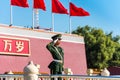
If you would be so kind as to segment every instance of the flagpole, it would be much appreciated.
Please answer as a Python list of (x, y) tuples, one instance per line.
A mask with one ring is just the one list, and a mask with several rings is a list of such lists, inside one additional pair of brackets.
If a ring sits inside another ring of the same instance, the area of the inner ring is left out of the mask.
[(69, 1), (69, 34), (71, 34), (71, 21), (70, 10), (70, 0)]
[(69, 32), (71, 35), (71, 18), (69, 14)]
[(37, 8), (35, 11), (35, 26), (36, 24), (35, 28), (36, 26), (39, 30), (40, 29), (39, 22), (39, 10)]
[(10, 25), (8, 26), (12, 26), (13, 22), (12, 10), (12, 7), (10, 3)]
[(34, 30), (34, 7), (33, 9), (32, 13), (33, 11), (32, 18), (32, 27)]
[(52, 32), (54, 32), (54, 13), (52, 13)]
[(51, 6), (51, 12), (52, 22), (51, 20), (52, 26), (52, 32), (54, 32), (54, 13), (52, 11), (52, 1), (54, 0), (51, 0), (51, 4), (50, 2)]
[(52, 11), (52, 0), (51, 1), (50, 5), (51, 3), (51, 12), (52, 22), (51, 20), (52, 26), (52, 32), (54, 32), (54, 13)]

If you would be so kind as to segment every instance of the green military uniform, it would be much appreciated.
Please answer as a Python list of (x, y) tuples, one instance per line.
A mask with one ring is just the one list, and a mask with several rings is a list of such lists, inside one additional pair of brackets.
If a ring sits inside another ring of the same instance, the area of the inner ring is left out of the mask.
[(55, 46), (54, 44), (54, 40), (58, 39), (58, 38), (62, 36), (59, 34), (57, 35), (56, 35), (52, 37), (53, 41), (49, 43), (46, 47), (50, 52), (54, 60), (50, 63), (48, 67), (49, 67), (50, 71), (50, 73), (54, 75), (57, 74), (62, 74), (64, 61), (64, 56), (63, 49), (59, 46)]

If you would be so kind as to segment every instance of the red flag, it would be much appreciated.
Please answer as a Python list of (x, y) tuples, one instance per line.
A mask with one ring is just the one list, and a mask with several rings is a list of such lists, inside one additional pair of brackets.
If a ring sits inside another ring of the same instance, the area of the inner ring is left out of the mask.
[(15, 6), (24, 7), (29, 7), (27, 0), (11, 0), (11, 5)]
[(68, 14), (67, 10), (62, 4), (59, 0), (52, 0), (52, 12), (54, 13), (67, 14)]
[(46, 9), (45, 5), (44, 0), (34, 0), (33, 8), (38, 9), (46, 10)]
[(88, 12), (81, 8), (77, 7), (72, 3), (70, 1), (70, 16), (89, 16), (90, 14)]

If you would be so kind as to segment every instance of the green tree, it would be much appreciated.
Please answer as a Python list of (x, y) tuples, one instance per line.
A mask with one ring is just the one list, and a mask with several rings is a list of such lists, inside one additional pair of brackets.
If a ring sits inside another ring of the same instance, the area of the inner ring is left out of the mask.
[(116, 49), (115, 48), (116, 44), (115, 43), (112, 39), (112, 38), (111, 34), (113, 33), (105, 34), (104, 31), (101, 29), (93, 28), (87, 25), (88, 26), (82, 27), (79, 26), (79, 27), (71, 33), (79, 35), (84, 36), (85, 46), (86, 50), (87, 64), (88, 68), (102, 68), (107, 67), (110, 65), (108, 64), (109, 62), (113, 57), (113, 53), (114, 53)]
[(120, 66), (120, 36), (116, 35), (118, 36), (112, 38), (112, 39), (115, 43), (116, 44), (115, 49), (115, 51), (112, 58), (109, 62), (109, 66)]

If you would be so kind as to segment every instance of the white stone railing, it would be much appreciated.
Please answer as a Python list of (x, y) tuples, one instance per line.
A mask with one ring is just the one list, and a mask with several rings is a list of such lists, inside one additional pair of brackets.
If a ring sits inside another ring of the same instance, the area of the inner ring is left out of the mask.
[(1, 74), (0, 76), (0, 80), (24, 80), (24, 79), (23, 75), (11, 74)]
[[(100, 76), (91, 76), (77, 75), (38, 75), (38, 80), (50, 80), (52, 78), (56, 78), (53, 80), (58, 80), (58, 77), (61, 77), (62, 79), (63, 80), (120, 80), (120, 75), (116, 76), (106, 76), (108, 77)], [(24, 80), (24, 76), (22, 75), (8, 74), (1, 74), (0, 76), (0, 80)]]

